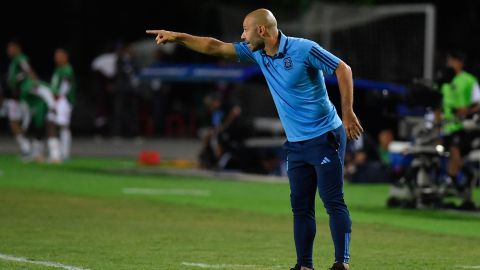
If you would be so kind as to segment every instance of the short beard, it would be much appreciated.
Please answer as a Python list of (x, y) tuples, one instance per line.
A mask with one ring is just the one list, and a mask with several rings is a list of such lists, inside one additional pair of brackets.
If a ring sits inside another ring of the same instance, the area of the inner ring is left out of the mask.
[(262, 41), (259, 45), (258, 43), (254, 48), (252, 43), (248, 44), (251, 46), (249, 46), (251, 51), (253, 52), (264, 49), (265, 45), (264, 41), (263, 43)]

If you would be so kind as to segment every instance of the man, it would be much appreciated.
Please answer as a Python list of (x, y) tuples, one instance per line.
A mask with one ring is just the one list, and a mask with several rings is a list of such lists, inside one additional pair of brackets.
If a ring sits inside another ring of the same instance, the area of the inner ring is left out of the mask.
[[(243, 21), (242, 43), (227, 43), (208, 37), (199, 37), (186, 34), (161, 30), (149, 30), (147, 33), (156, 35), (157, 44), (176, 42), (200, 53), (248, 62), (253, 62), (259, 65), (266, 79), (288, 139), (285, 145), (291, 194), (291, 202), (294, 219), (294, 235), (297, 257), (297, 264), (292, 270), (304, 270), (313, 269), (312, 255), (313, 245), (316, 229), (314, 205), (317, 186), (330, 218), (330, 228), (335, 247), (335, 262), (331, 269), (348, 269), (351, 223), (348, 210), (343, 199), (343, 163), (346, 139), (356, 139), (363, 130), (352, 108), (353, 100), (353, 82), (351, 70), (349, 66), (314, 42), (309, 40), (286, 36), (277, 29), (277, 23), (273, 14), (265, 9), (258, 9), (248, 14)], [(324, 80), (324, 73), (329, 74), (335, 73), (338, 79), (342, 103), (343, 126), (341, 121), (328, 97)]]
[(55, 108), (56, 105), (52, 90), (48, 84), (44, 82), (27, 78), (22, 84), (20, 90), (20, 100), (28, 105), (31, 118), (31, 129), (33, 132), (34, 137), (32, 145), (31, 158), (37, 161), (43, 161), (43, 145), (42, 141), (46, 132), (47, 135), (47, 143), (49, 155), (49, 161), (55, 163), (61, 162), (60, 144), (57, 136), (57, 132), (55, 122), (56, 115)]
[(206, 135), (203, 139), (203, 147), (200, 154), (200, 163), (203, 168), (212, 169), (226, 169), (228, 164), (236, 150), (243, 144), (244, 134), (241, 129), (240, 119), (242, 110), (240, 106), (230, 99), (218, 92), (214, 92), (203, 99), (210, 116), (210, 124)]
[(25, 137), (25, 131), (29, 124), (29, 115), (28, 106), (19, 100), (22, 83), (25, 83), (28, 78), (36, 79), (37, 77), (30, 65), (28, 57), (22, 53), (21, 45), (16, 41), (12, 41), (7, 44), (7, 54), (11, 61), (8, 69), (7, 84), (9, 89), (10, 97), (7, 103), (7, 112), (10, 123), (10, 127), (15, 138), (20, 148), (22, 156), (29, 156), (31, 149), (30, 141)]
[(114, 87), (114, 81), (117, 71), (117, 65), (116, 65), (118, 58), (117, 52), (109, 49), (108, 52), (103, 53), (98, 56), (92, 61), (91, 68), (94, 74), (94, 88), (96, 107), (96, 113), (94, 122), (94, 126), (96, 131), (95, 138), (100, 139), (108, 134), (107, 129), (111, 124), (113, 91)]
[(112, 106), (112, 132), (113, 136), (120, 138), (126, 135), (135, 137), (139, 136), (140, 127), (139, 122), (139, 95), (137, 90), (138, 82), (136, 75), (136, 69), (133, 52), (130, 46), (127, 44), (122, 46), (117, 50), (116, 71), (115, 76), (113, 77), (111, 98)]
[[(7, 54), (11, 60), (8, 72), (7, 83), (11, 92), (11, 99), (8, 105), (8, 114), (12, 131), (20, 147), (23, 156), (32, 158), (36, 160), (43, 160), (43, 154), (42, 143), (38, 139), (42, 138), (46, 127), (47, 131), (49, 152), (51, 161), (55, 162), (59, 161), (58, 148), (58, 141), (55, 128), (47, 118), (47, 114), (54, 115), (54, 98), (48, 85), (37, 80), (37, 76), (31, 67), (29, 63), (28, 57), (23, 54), (20, 44), (16, 41), (10, 41), (7, 46)], [(35, 133), (35, 138), (32, 145), (25, 135), (31, 123)]]
[(59, 129), (59, 133), (61, 154), (61, 158), (64, 160), (69, 159), (70, 155), (71, 141), (71, 132), (69, 127), (70, 123), (72, 108), (75, 101), (76, 87), (75, 79), (73, 69), (69, 62), (69, 55), (65, 49), (59, 48), (54, 52), (54, 60), (56, 67), (52, 76), (51, 83), (56, 99), (56, 117), (55, 121)]
[[(450, 154), (447, 171), (453, 182), (458, 186), (461, 181), (459, 174), (463, 166), (463, 158), (471, 150), (470, 141), (461, 121), (466, 117), (472, 114), (480, 111), (480, 90), (478, 82), (474, 76), (463, 70), (464, 68), (465, 57), (463, 53), (459, 52), (451, 52), (447, 58), (447, 68), (449, 68), (454, 76), (451, 80), (441, 85), (443, 109), (443, 118), (444, 122), (443, 131), (445, 135), (445, 145), (449, 150)], [(462, 207), (474, 207), (471, 196), (471, 194), (467, 194)]]

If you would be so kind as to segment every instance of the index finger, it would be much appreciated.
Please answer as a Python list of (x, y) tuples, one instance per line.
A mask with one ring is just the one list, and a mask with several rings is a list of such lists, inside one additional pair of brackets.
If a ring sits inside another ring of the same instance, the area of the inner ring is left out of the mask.
[(147, 35), (148, 34), (152, 34), (156, 35), (160, 33), (162, 31), (160, 30), (146, 30)]

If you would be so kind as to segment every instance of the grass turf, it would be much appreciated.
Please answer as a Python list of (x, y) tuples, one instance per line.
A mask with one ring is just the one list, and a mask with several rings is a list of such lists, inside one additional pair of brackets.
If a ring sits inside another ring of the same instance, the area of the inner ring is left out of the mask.
[[(139, 176), (114, 174), (104, 169), (135, 166), (132, 162), (110, 159), (76, 159), (63, 165), (24, 164), (12, 156), (0, 156), (0, 253), (92, 269), (200, 269), (183, 263), (204, 263), (208, 269), (289, 269), (295, 260), (291, 229), (292, 225), (287, 184), (220, 181), (214, 179), (161, 176)], [(461, 266), (480, 266), (480, 216), (440, 211), (393, 210), (384, 208), (389, 186), (383, 185), (346, 185), (345, 192), (353, 220), (352, 253), (351, 269), (462, 269)], [(319, 201), (317, 208), (318, 224), (315, 254), (316, 269), (325, 269), (332, 263), (333, 249), (329, 234), (327, 217)], [(208, 192), (209, 196), (182, 196), (178, 194), (124, 194), (124, 188), (138, 188), (156, 191), (188, 190)], [(55, 269), (51, 267), (0, 260), (0, 269)], [(476, 196), (478, 202), (480, 195), (477, 191)]]

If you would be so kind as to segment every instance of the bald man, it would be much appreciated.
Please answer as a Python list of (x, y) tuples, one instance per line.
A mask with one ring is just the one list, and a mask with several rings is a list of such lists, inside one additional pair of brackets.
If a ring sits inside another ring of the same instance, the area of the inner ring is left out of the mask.
[[(297, 265), (290, 270), (306, 270), (313, 269), (312, 253), (316, 230), (315, 215), (315, 199), (317, 187), (330, 219), (330, 228), (335, 248), (335, 261), (331, 269), (336, 270), (348, 269), (351, 222), (348, 210), (343, 197), (343, 167), (346, 139), (358, 139), (363, 130), (353, 110), (353, 82), (351, 68), (338, 58), (311, 40), (287, 36), (277, 29), (277, 22), (273, 14), (265, 9), (258, 9), (248, 14), (244, 19), (243, 26), (242, 43), (226, 43), (213, 38), (193, 36), (188, 34), (161, 30), (147, 30), (147, 33), (156, 35), (156, 44), (177, 43), (200, 53), (245, 62), (255, 63), (259, 65), (265, 77), (287, 136), (287, 141), (284, 145), (287, 155), (287, 167), (291, 193), (291, 203), (294, 221), (294, 235), (297, 257)], [(342, 120), (338, 115), (335, 108), (329, 99), (324, 79), (325, 74), (337, 76), (341, 96)]]

